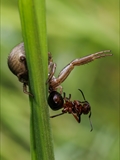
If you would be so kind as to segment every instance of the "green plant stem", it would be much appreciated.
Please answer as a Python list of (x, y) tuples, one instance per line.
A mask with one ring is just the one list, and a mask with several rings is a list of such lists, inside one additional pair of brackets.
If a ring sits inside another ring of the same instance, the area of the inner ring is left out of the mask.
[(52, 160), (54, 159), (53, 150), (53, 146), (51, 136), (51, 130), (50, 128), (48, 107), (46, 101), (47, 97), (46, 93), (47, 93), (46, 85), (45, 83), (47, 79), (48, 73), (48, 62), (47, 45), (46, 30), (45, 1), (43, 0), (19, 0), (19, 6), (21, 22), (22, 26), (23, 38), (24, 41), (26, 54), (27, 64), (29, 72), (29, 87), (30, 91), (34, 96), (35, 97), (30, 97), (31, 111), (31, 122), (30, 127), (31, 127), (30, 131), (31, 137), (31, 150), (32, 160)]

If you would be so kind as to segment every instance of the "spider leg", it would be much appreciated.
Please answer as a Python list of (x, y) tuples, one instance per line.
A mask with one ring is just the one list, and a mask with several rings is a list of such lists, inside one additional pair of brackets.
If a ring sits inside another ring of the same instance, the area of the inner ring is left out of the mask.
[(33, 97), (34, 97), (31, 93), (27, 91), (27, 84), (25, 83), (23, 83), (23, 91), (24, 93), (29, 95)]
[[(108, 56), (112, 56), (113, 55), (107, 52), (110, 52), (110, 50), (106, 50), (104, 51), (97, 52), (93, 54), (91, 54), (82, 58), (76, 59), (71, 62), (73, 65), (73, 66), (77, 66), (86, 64), (96, 59), (97, 59)], [(107, 53), (109, 54), (106, 54)]]
[(48, 78), (46, 82), (46, 84), (48, 84), (52, 78), (53, 78), (56, 70), (56, 65), (53, 61), (52, 56), (50, 52), (48, 52), (48, 67), (49, 73), (48, 74)]
[(56, 70), (56, 64), (51, 62), (49, 65), (48, 70), (49, 68), (48, 80), (47, 78), (46, 84), (50, 82), (53, 77), (54, 79), (54, 75)]
[(72, 61), (66, 66), (62, 69), (58, 76), (51, 84), (56, 87), (59, 83), (59, 86), (64, 80), (65, 82), (65, 80), (74, 68), (76, 66), (78, 66), (86, 64), (96, 59), (108, 56), (109, 56), (113, 55), (109, 53), (108, 54), (106, 53), (111, 51), (109, 50), (104, 50), (106, 51), (102, 51), (92, 54), (91, 54), (82, 58), (76, 59)]
[(48, 51), (48, 64), (49, 66), (50, 62), (53, 62), (52, 56), (50, 51), (49, 53)]

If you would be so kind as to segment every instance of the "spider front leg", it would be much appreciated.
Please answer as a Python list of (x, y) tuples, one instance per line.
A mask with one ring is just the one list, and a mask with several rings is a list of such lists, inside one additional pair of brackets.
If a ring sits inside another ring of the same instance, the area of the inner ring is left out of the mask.
[(76, 65), (77, 66), (78, 66), (86, 64), (96, 59), (97, 59), (104, 57), (113, 55), (111, 54), (106, 54), (106, 52), (110, 52), (110, 50), (104, 50), (106, 51), (102, 51), (89, 55), (82, 58), (76, 59), (72, 61), (66, 66), (63, 68), (57, 78), (51, 82), (51, 85), (55, 87), (58, 85), (60, 85), (64, 80), (65, 82), (65, 80), (69, 75)]
[(56, 65), (53, 61), (52, 56), (50, 52), (48, 52), (48, 69), (49, 73), (48, 74), (48, 78), (46, 82), (46, 84), (50, 82), (50, 81), (53, 77), (55, 73), (56, 69)]
[(23, 92), (26, 94), (31, 95), (29, 96), (34, 97), (31, 93), (27, 91), (27, 84), (25, 83), (23, 83)]
[(48, 78), (46, 82), (46, 84), (50, 82), (52, 79), (53, 77), (54, 79), (54, 75), (56, 70), (56, 64), (54, 63), (50, 63), (48, 68), (49, 70)]
[[(61, 86), (57, 83), (56, 82), (56, 77), (54, 76), (56, 69), (56, 65), (57, 67), (56, 63), (53, 62), (52, 56), (50, 52), (48, 52), (48, 69), (49, 73), (48, 74), (48, 78), (46, 82), (46, 86), (48, 83), (49, 87), (49, 92), (56, 91), (58, 89), (60, 89), (60, 93), (62, 94), (62, 86)], [(54, 82), (56, 83), (55, 87), (53, 84), (50, 83)]]

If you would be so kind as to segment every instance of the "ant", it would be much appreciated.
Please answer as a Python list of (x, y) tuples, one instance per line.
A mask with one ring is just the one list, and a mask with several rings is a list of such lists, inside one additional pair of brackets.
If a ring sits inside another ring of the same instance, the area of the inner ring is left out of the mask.
[(78, 89), (81, 93), (83, 97), (84, 101), (81, 101), (83, 102), (77, 100), (71, 101), (71, 94), (69, 94), (69, 97), (66, 97), (65, 91), (63, 94), (63, 98), (61, 94), (56, 91), (52, 91), (49, 96), (48, 99), (48, 103), (51, 109), (55, 111), (60, 109), (63, 108), (62, 111), (62, 113), (57, 114), (49, 117), (52, 118), (62, 115), (66, 113), (72, 114), (79, 124), (81, 121), (81, 115), (84, 114), (88, 114), (89, 112), (89, 118), (91, 129), (92, 132), (93, 128), (92, 124), (90, 120), (91, 114), (91, 109), (90, 105), (88, 101), (87, 102), (83, 93), (80, 89)]

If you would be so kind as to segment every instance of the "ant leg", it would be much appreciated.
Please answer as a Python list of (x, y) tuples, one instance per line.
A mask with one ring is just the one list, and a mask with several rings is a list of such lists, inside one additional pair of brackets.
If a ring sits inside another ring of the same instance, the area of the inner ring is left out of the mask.
[(67, 99), (66, 94), (67, 93), (63, 92), (63, 99), (68, 101), (69, 100), (71, 99), (71, 95), (70, 93), (68, 98)]
[(91, 125), (91, 130), (90, 131), (94, 130), (93, 129), (92, 123), (90, 118), (91, 116), (91, 110), (90, 112), (89, 117), (90, 127)]
[(70, 93), (68, 99), (70, 100), (71, 99), (71, 95)]
[(65, 99), (66, 95), (65, 91), (64, 93), (63, 91), (63, 99)]
[(49, 117), (52, 118), (65, 114), (66, 112), (67, 114), (67, 109), (64, 108), (62, 111), (63, 112), (52, 116)]
[(50, 118), (53, 118), (64, 114), (64, 112), (61, 113), (56, 115), (50, 116)]
[(31, 93), (27, 91), (27, 84), (25, 82), (23, 85), (23, 91), (24, 93), (29, 95), (30, 96), (34, 97)]
[(92, 113), (91, 112), (90, 110), (89, 118), (90, 118)]
[(66, 66), (63, 68), (56, 79), (56, 82), (53, 83), (61, 84), (68, 76), (74, 68), (76, 66), (78, 66), (86, 64), (96, 59), (108, 56), (112, 56), (112, 54), (107, 54), (105, 53), (110, 52), (110, 50), (104, 50), (106, 51), (102, 51), (92, 54), (91, 54), (82, 58), (76, 59), (72, 61)]
[(81, 114), (78, 115), (79, 119), (78, 123), (82, 122), (81, 121)]
[(75, 114), (73, 112), (71, 113), (77, 121), (79, 124), (81, 120), (81, 115), (79, 115), (79, 116)]

